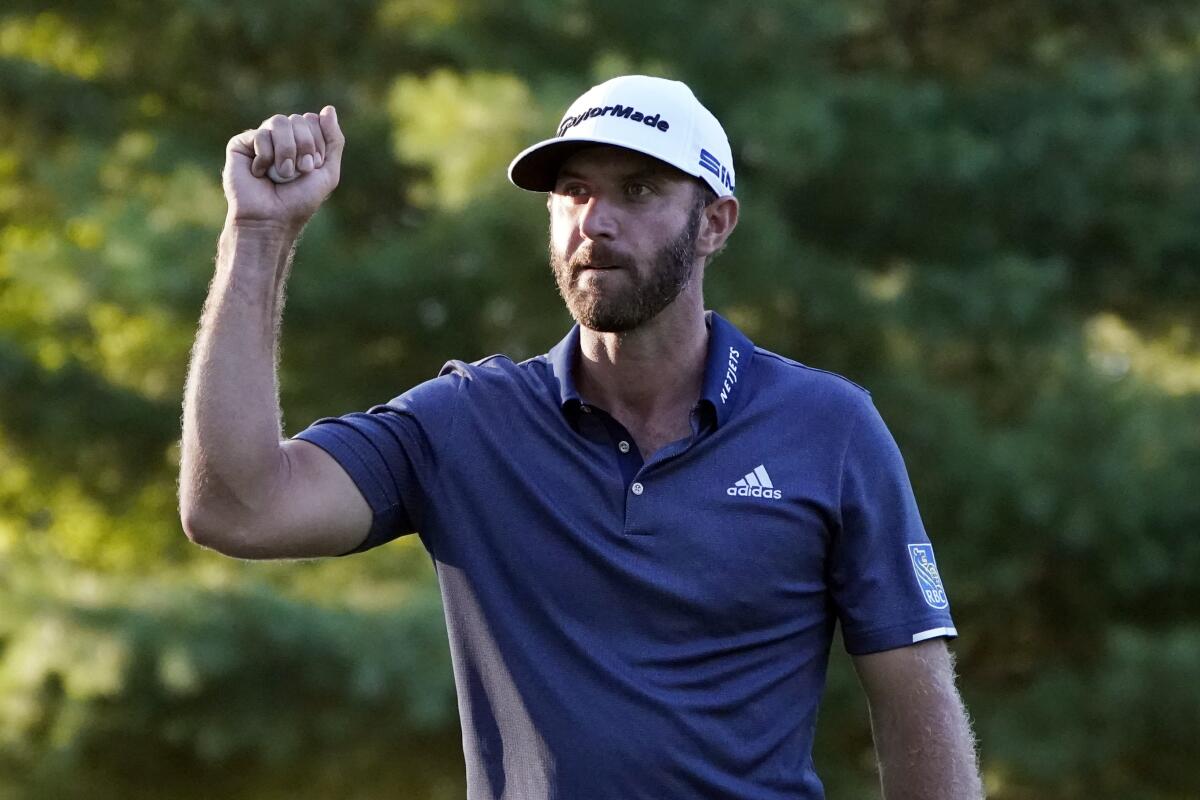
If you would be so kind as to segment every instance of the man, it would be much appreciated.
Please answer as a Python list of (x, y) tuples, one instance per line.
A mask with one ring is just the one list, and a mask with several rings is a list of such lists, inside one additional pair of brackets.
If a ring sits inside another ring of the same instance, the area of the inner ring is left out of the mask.
[(833, 628), (838, 619), (868, 697), (886, 798), (978, 798), (981, 794), (973, 743), (944, 640), (957, 634), (899, 453), (864, 389), (753, 346), (734, 326), (703, 309), (702, 274), (739, 219), (732, 156), (722, 126), (683, 83), (630, 75), (593, 87), (569, 109), (554, 137), (523, 151), (509, 168), (513, 183), (548, 195), (551, 264), (560, 291), (578, 325), (546, 355), (517, 364), (499, 355), (474, 364), (450, 362), (437, 377), (364, 414), (320, 421), (291, 440), (281, 441), (274, 366), (280, 310), (293, 244), (302, 226), (338, 182), (344, 141), (334, 110), (272, 119), (231, 139), (223, 178), (230, 210), (189, 376), (184, 416), (181, 511), (190, 538), (234, 557), (263, 558), (334, 555), (361, 551), (417, 530), (433, 558), (443, 596), (462, 724), (470, 799), (822, 798), (810, 751)]

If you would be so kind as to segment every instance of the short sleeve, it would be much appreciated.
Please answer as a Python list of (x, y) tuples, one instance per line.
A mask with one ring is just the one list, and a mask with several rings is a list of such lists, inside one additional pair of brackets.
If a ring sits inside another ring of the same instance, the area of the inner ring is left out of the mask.
[(374, 407), (367, 411), (320, 419), (293, 437), (320, 447), (332, 456), (352, 479), (371, 509), (373, 516), (372, 526), (365, 540), (347, 554), (365, 551), (420, 529), (430, 487), (436, 473), (438, 457), (452, 428), (457, 396), (458, 378), (454, 375), (443, 375), (416, 387), (386, 404)]
[(866, 402), (863, 407), (849, 437), (843, 460), (841, 480), (840, 525), (832, 541), (829, 573), (831, 593), (842, 625), (845, 647), (850, 654), (857, 655), (896, 648), (932, 638), (956, 636), (946, 593), (934, 557), (933, 548), (922, 523), (910, 481), (897, 445), (872, 403)]

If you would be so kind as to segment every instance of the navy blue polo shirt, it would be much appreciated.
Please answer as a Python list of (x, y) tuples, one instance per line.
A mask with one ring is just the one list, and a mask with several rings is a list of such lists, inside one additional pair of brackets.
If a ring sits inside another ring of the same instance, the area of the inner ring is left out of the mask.
[(725, 798), (787, 800), (824, 796), (810, 754), (833, 628), (840, 621), (847, 651), (860, 655), (955, 634), (942, 584), (900, 454), (865, 390), (846, 380), (756, 347), (732, 325), (712, 312), (703, 394), (691, 414), (691, 436), (667, 445), (646, 461), (621, 423), (580, 397), (571, 373), (580, 351), (578, 326), (547, 354), (518, 364), (498, 355), (473, 364), (450, 362), (437, 377), (370, 411), (321, 420), (297, 436), (326, 450), (346, 469), (369, 503), (375, 518), (361, 551), (416, 530), (433, 558), (442, 593), (458, 695), (470, 800)]

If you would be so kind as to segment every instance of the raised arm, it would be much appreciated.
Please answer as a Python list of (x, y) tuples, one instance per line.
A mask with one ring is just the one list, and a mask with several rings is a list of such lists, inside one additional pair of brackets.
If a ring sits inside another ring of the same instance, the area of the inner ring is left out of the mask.
[(952, 656), (943, 639), (935, 639), (909, 646), (854, 657), (854, 664), (869, 701), (872, 728), (885, 800), (978, 800), (983, 797), (974, 739), (965, 709), (956, 689)]
[[(276, 369), (284, 291), (295, 243), (301, 229), (338, 183), (344, 140), (333, 106), (326, 106), (321, 113), (270, 117), (261, 127), (238, 134), (228, 144), (222, 182), (230, 208), (219, 243), (215, 272), (191, 359), (184, 401), (179, 510), (185, 531), (191, 540), (229, 555), (246, 558), (276, 558), (333, 555), (349, 551), (365, 538), (372, 520), (369, 507), (347, 474), (322, 449), (302, 441), (283, 441)], [(281, 182), (267, 178), (269, 168)]]

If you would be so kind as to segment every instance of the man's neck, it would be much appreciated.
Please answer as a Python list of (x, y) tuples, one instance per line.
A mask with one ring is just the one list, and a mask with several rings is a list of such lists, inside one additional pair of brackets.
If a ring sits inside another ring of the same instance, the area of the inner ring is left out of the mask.
[(684, 294), (656, 317), (633, 331), (622, 333), (603, 333), (580, 327), (580, 356), (576, 378), (581, 394), (587, 401), (604, 409), (634, 428), (671, 421), (673, 428), (687, 423), (689, 412), (701, 394), (707, 352), (708, 332), (701, 297)]

